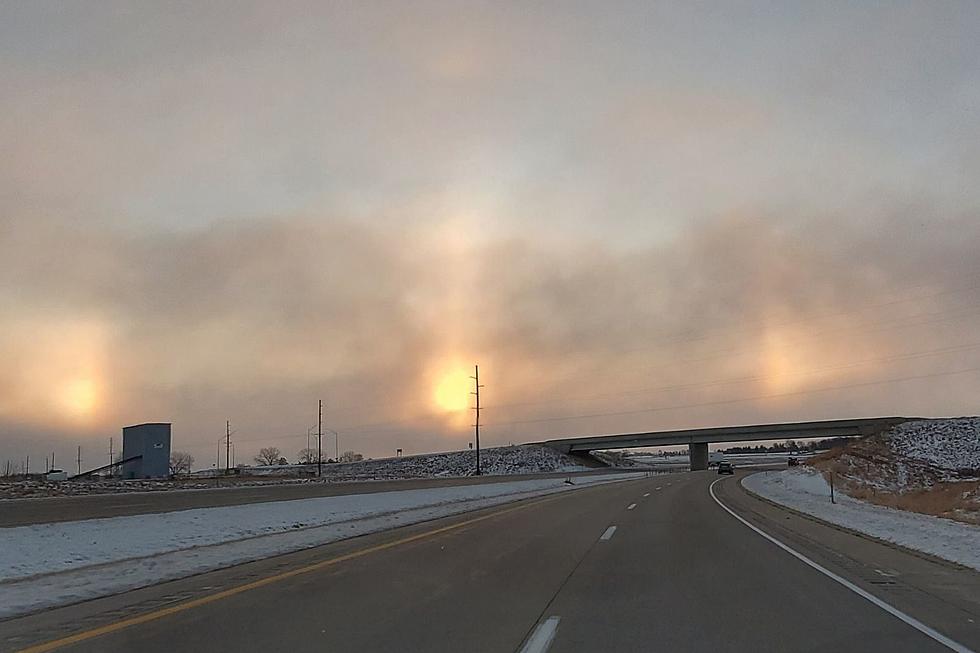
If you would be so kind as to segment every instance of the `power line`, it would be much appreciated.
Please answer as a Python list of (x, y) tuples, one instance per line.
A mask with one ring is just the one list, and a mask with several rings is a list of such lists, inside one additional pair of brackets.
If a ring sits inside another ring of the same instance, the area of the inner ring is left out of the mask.
[(930, 356), (961, 352), (980, 348), (980, 342), (931, 350), (868, 359), (840, 365), (820, 367), (793, 373), (765, 375), (754, 375), (709, 381), (651, 387), (626, 391), (618, 393), (606, 393), (598, 395), (571, 397), (563, 397), (531, 402), (516, 402), (491, 406), (496, 409), (533, 406), (572, 401), (588, 401), (670, 391), (692, 389), (757, 381), (765, 381), (780, 378), (804, 376), (826, 372), (853, 368), (875, 363), (911, 360)]
[(743, 402), (812, 394), (836, 390), (887, 384), (913, 380), (941, 377), (980, 371), (980, 367), (952, 371), (902, 377), (865, 382), (837, 385), (798, 391), (753, 396), (727, 400), (655, 407), (624, 411), (617, 411), (558, 417), (547, 417), (503, 422), (487, 425), (488, 428), (525, 424), (564, 421), (602, 417), (641, 414), (681, 409), (733, 404)]
[[(589, 397), (575, 397), (557, 398), (535, 402), (516, 402), (493, 405), (494, 410), (499, 409), (549, 404), (570, 401), (584, 401), (665, 391), (691, 389), (751, 381), (762, 381), (777, 378), (800, 376), (841, 369), (846, 369), (874, 363), (901, 360), (910, 360), (929, 356), (960, 352), (980, 347), (980, 343), (968, 343), (962, 345), (890, 356), (873, 358), (842, 365), (820, 367), (794, 374), (778, 375), (757, 375), (692, 383), (660, 386), (628, 391), (621, 393), (606, 393)], [(349, 424), (339, 428), (346, 431), (381, 430), (400, 432), (408, 429), (399, 427), (435, 418), (440, 418), (454, 415), (454, 411), (432, 411), (403, 418), (399, 418), (375, 422)], [(294, 435), (268, 436), (240, 441), (253, 442), (303, 438), (301, 434)], [(517, 421), (508, 421), (500, 424), (517, 424), (523, 422)]]
[[(876, 303), (863, 304), (862, 306), (851, 309), (797, 317), (779, 322), (768, 322), (764, 320), (758, 320), (748, 323), (749, 327), (754, 324), (762, 327), (777, 328), (850, 315), (857, 313), (864, 313), (869, 311), (913, 301), (920, 301), (980, 289), (980, 283), (975, 282), (970, 285), (941, 291), (933, 293)], [(710, 339), (711, 335), (700, 335), (694, 337), (679, 339), (664, 339), (661, 344), (670, 344), (678, 341), (683, 342)], [(625, 354), (650, 348), (645, 346), (644, 348), (624, 350)], [(745, 329), (746, 323), (742, 322), (738, 326)], [(725, 333), (731, 330), (724, 329)]]
[[(783, 344), (790, 346), (800, 346), (814, 342), (837, 333), (864, 334), (934, 324), (974, 315), (980, 311), (980, 304), (960, 313), (949, 314), (945, 311), (915, 315), (911, 318), (934, 317), (936, 319), (921, 320), (907, 323), (901, 322), (886, 324), (882, 322), (872, 323), (863, 326), (872, 328), (854, 328), (849, 326), (821, 331)], [(648, 373), (682, 364), (704, 362), (721, 358), (733, 357), (756, 352), (763, 345), (756, 345), (752, 347), (735, 347), (716, 351), (699, 357), (682, 359), (645, 368), (644, 372)], [(594, 381), (597, 375), (604, 373), (601, 371), (595, 374), (587, 375), (580, 372), (559, 376), (540, 377), (551, 382), (580, 378), (587, 376)], [(609, 370), (609, 374), (621, 375), (624, 370), (621, 366)]]
[[(869, 333), (934, 324), (956, 319), (973, 316), (980, 311), (980, 304), (959, 312), (939, 311), (908, 316), (911, 321), (884, 320), (863, 325), (870, 328), (855, 328), (850, 326), (828, 329), (785, 343), (789, 346), (800, 345), (842, 332), (858, 334)], [(442, 418), (452, 415), (455, 411), (423, 411), (409, 417), (361, 424), (354, 423), (341, 426), (342, 431), (361, 430), (423, 421), (433, 418)], [(694, 358), (681, 359), (668, 363), (645, 368), (646, 373), (682, 364), (704, 362), (715, 359), (752, 353), (758, 350), (757, 346), (729, 348)], [(587, 377), (595, 381), (596, 376), (582, 373), (543, 377), (552, 382)], [(366, 410), (364, 406), (351, 406), (351, 412), (358, 412)], [(375, 407), (393, 407), (405, 404), (374, 404)], [(623, 368), (610, 369), (610, 374), (622, 374)], [(623, 350), (615, 353), (627, 353), (649, 349), (643, 348), (634, 350)], [(691, 338), (688, 342), (704, 338)]]

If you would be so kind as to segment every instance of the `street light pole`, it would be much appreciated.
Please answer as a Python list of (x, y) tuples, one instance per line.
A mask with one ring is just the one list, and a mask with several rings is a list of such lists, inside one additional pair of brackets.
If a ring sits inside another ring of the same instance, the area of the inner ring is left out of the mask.
[(322, 400), (318, 400), (318, 440), (317, 473), (318, 478), (322, 476), (322, 449), (321, 445), (322, 435)]
[(339, 436), (338, 432), (329, 428), (324, 429), (327, 433), (335, 435), (335, 462), (339, 462)]

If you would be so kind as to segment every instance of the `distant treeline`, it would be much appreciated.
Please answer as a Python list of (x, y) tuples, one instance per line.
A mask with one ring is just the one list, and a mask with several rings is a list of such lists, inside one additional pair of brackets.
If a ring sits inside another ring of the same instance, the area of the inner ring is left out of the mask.
[(853, 438), (845, 437), (826, 438), (826, 439), (803, 441), (788, 440), (770, 445), (736, 446), (721, 450), (722, 452), (734, 454), (763, 453), (806, 452), (822, 451), (845, 446)]

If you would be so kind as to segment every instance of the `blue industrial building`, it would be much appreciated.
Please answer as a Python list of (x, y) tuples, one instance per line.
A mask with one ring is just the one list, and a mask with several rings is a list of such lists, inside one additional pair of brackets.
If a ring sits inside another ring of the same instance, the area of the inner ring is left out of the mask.
[(162, 478), (168, 477), (170, 470), (169, 466), (171, 450), (171, 423), (146, 423), (123, 428), (123, 447), (122, 460), (127, 461), (122, 464), (122, 478), (127, 479)]

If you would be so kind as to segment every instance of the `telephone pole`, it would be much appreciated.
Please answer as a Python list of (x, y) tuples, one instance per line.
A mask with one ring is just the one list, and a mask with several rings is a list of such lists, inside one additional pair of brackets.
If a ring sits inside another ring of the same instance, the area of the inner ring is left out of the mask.
[[(113, 457), (113, 442), (114, 438), (110, 437), (109, 446), (109, 465), (111, 466), (114, 462)], [(112, 474), (112, 470), (110, 466), (110, 476)]]
[(81, 447), (79, 444), (77, 451), (77, 474), (80, 475), (81, 471)]
[(475, 414), (475, 420), (474, 424), (475, 434), (476, 464), (476, 468), (475, 475), (481, 475), (480, 458), (480, 441), (479, 437), (480, 415), (481, 408), (480, 405), (480, 388), (485, 387), (479, 383), (479, 372), (478, 365), (475, 365), (475, 375), (472, 377), (475, 382), (475, 391), (470, 394), (475, 395), (475, 404), (474, 408)]
[(317, 429), (318, 437), (317, 476), (322, 477), (322, 450), (321, 446), (322, 434), (322, 400), (318, 400), (318, 422)]
[(230, 474), (231, 465), (230, 460), (231, 451), (230, 434), (231, 436), (230, 427), (230, 420), (226, 420), (226, 474)]

